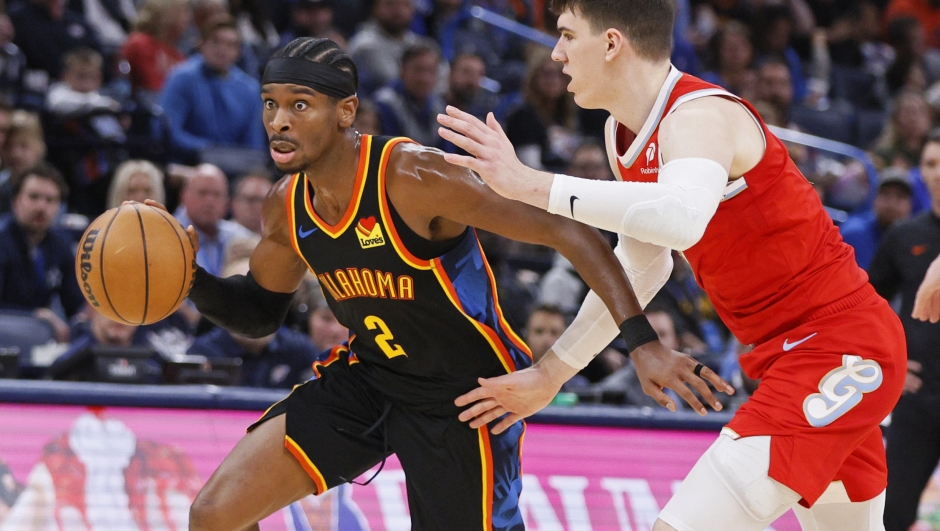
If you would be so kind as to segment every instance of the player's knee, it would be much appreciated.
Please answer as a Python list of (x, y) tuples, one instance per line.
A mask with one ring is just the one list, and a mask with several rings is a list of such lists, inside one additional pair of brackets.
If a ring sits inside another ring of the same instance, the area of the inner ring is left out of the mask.
[(675, 529), (661, 520), (657, 519), (657, 520), (654, 524), (652, 531), (676, 531)]
[(197, 496), (190, 508), (189, 515), (189, 531), (222, 531), (226, 529), (225, 514), (226, 512), (220, 504), (210, 495), (205, 495), (203, 490)]
[(800, 495), (768, 476), (770, 457), (770, 437), (764, 436), (735, 439), (722, 435), (716, 445), (712, 446), (706, 454), (709, 464), (742, 507), (751, 517), (759, 521), (767, 520), (779, 512), (782, 507), (787, 507), (800, 500)]

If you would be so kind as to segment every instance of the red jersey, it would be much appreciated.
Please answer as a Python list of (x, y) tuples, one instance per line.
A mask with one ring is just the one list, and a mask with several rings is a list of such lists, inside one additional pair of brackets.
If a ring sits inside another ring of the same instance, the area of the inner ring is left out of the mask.
[(709, 296), (719, 315), (735, 336), (744, 344), (760, 343), (802, 323), (828, 315), (868, 293), (867, 274), (857, 266), (852, 248), (843, 242), (839, 232), (824, 209), (818, 195), (790, 158), (786, 146), (769, 131), (757, 112), (749, 103), (716, 86), (681, 72), (673, 67), (642, 129), (636, 135), (610, 117), (605, 132), (609, 159), (618, 180), (656, 183), (662, 160), (658, 147), (658, 133), (661, 120), (683, 103), (702, 97), (719, 96), (737, 101), (749, 111), (763, 133), (766, 149), (759, 163), (739, 179), (729, 182), (723, 199), (700, 241), (684, 252), (699, 284)]

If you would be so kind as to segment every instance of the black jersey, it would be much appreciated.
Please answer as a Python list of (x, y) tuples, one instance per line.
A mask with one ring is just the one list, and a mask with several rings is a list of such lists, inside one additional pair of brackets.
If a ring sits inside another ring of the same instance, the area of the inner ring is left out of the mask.
[(350, 362), (360, 364), (365, 379), (389, 398), (413, 406), (453, 406), (453, 399), (476, 386), (476, 379), (507, 373), (531, 365), (531, 352), (505, 320), (497, 300), (495, 280), (473, 229), (448, 242), (431, 242), (417, 235), (403, 222), (388, 199), (385, 182), (389, 156), (395, 145), (408, 139), (363, 135), (353, 196), (340, 222), (329, 226), (313, 209), (313, 190), (301, 173), (293, 176), (286, 199), (293, 246), (319, 280), (325, 296), (338, 321), (350, 330)]

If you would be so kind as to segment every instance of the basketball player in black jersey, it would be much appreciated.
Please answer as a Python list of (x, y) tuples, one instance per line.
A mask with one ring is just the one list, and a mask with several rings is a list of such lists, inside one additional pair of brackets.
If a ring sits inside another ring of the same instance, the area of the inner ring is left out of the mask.
[[(485, 426), (475, 430), (458, 420), (454, 399), (475, 387), (478, 380), (530, 366), (531, 353), (502, 317), (492, 275), (472, 227), (478, 227), (514, 239), (553, 246), (568, 258), (591, 287), (604, 299), (633, 349), (634, 358), (650, 385), (679, 389), (700, 407), (685, 385), (688, 381), (712, 404), (716, 401), (703, 380), (693, 374), (695, 361), (661, 346), (643, 316), (619, 262), (597, 230), (497, 196), (471, 172), (445, 162), (441, 153), (404, 139), (363, 136), (351, 128), (358, 104), (356, 67), (345, 53), (327, 39), (298, 38), (276, 53), (266, 66), (261, 94), (272, 156), (281, 172), (292, 174), (279, 181), (264, 203), (263, 238), (251, 257), (249, 275), (219, 279), (199, 269), (190, 296), (204, 316), (233, 331), (254, 336), (270, 334), (282, 323), (290, 299), (308, 269), (317, 275), (331, 309), (352, 334), (348, 342), (334, 347), (325, 361), (314, 365), (319, 378), (303, 384), (268, 410), (226, 458), (196, 498), (190, 512), (190, 530), (256, 530), (258, 521), (296, 500), (354, 479), (396, 452), (405, 472), (413, 530), (516, 530), (524, 528), (519, 508), (521, 421), (497, 436)], [(714, 374), (702, 374), (722, 390), (728, 385)]]

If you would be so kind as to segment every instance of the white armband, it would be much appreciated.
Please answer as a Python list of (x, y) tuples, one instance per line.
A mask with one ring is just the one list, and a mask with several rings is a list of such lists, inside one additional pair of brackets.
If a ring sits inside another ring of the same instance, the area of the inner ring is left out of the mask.
[(657, 183), (598, 181), (556, 174), (551, 188), (548, 211), (600, 228), (629, 236), (640, 241), (679, 250), (686, 250), (700, 240), (708, 223), (716, 212), (728, 181), (728, 172), (717, 162), (704, 158), (684, 158), (671, 161), (661, 167)]
[[(573, 368), (582, 369), (609, 344), (620, 332), (608, 309), (598, 295), (592, 290), (588, 294), (575, 319), (551, 348), (559, 358)], [(627, 273), (641, 307), (645, 307), (671, 276), (673, 265), (671, 251), (666, 248), (645, 243), (621, 235), (619, 244), (615, 250), (616, 255)]]

